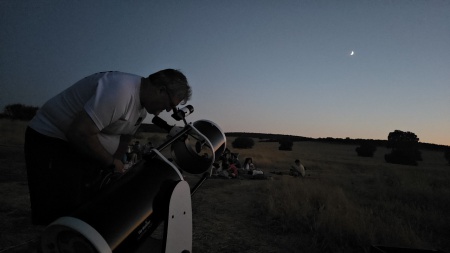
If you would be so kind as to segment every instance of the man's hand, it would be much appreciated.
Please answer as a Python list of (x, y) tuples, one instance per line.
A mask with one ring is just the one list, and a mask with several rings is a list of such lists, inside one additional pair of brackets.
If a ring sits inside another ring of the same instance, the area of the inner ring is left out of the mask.
[(113, 163), (114, 165), (114, 172), (120, 173), (124, 173), (124, 164), (118, 159), (114, 159)]

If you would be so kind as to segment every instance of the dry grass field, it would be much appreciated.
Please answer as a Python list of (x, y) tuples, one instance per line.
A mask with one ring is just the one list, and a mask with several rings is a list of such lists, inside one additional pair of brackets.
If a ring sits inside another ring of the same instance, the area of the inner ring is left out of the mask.
[[(268, 176), (268, 180), (236, 179), (207, 179), (192, 198), (193, 212), (193, 252), (371, 252), (370, 245), (381, 245), (411, 248), (434, 249), (450, 252), (450, 169), (442, 152), (422, 150), (423, 161), (417, 166), (406, 166), (389, 164), (384, 161), (384, 156), (389, 150), (379, 146), (373, 158), (357, 157), (354, 145), (343, 145), (314, 142), (294, 142), (293, 151), (278, 151), (278, 143), (265, 143), (256, 141), (253, 149), (231, 149), (232, 137), (226, 142), (232, 152), (237, 152), (241, 161), (246, 157), (252, 157), (255, 164)], [(0, 253), (33, 252), (32, 248), (44, 227), (30, 225), (27, 182), (22, 149), (25, 123), (1, 120), (0, 130)], [(307, 177), (302, 179), (287, 175), (290, 166), (297, 157), (307, 168)], [(160, 136), (142, 134), (141, 143), (150, 138), (155, 143), (164, 139)], [(196, 183), (200, 176), (188, 174), (186, 179), (191, 184)], [(273, 170), (284, 175), (272, 174)]]

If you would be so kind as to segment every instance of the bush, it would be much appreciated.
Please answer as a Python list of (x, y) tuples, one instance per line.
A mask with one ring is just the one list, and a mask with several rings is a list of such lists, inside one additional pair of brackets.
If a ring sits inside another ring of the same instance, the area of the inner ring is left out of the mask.
[(358, 156), (365, 157), (373, 157), (374, 153), (376, 150), (376, 145), (371, 142), (362, 142), (360, 146), (355, 149), (355, 152), (356, 150)]
[(418, 144), (419, 138), (414, 133), (410, 132), (404, 132), (399, 130), (395, 130), (394, 132), (389, 133), (388, 138), (388, 147), (393, 149), (390, 154), (386, 154), (385, 157), (386, 162), (390, 163), (408, 165), (417, 165), (417, 161), (422, 161), (421, 153), (418, 149)]
[(237, 137), (232, 143), (233, 148), (245, 148), (249, 149), (253, 147), (254, 145), (255, 144), (253, 139), (248, 137)]
[(385, 154), (385, 158), (386, 162), (395, 164), (410, 165), (414, 165), (414, 166), (418, 165), (417, 161), (415, 158), (414, 152), (411, 150), (394, 150), (389, 154)]
[(22, 120), (27, 121), (32, 119), (35, 115), (39, 108), (37, 107), (24, 105), (22, 104), (13, 104), (5, 106), (4, 111), (1, 115), (1, 118), (8, 118), (14, 120)]
[(279, 141), (280, 146), (279, 147), (278, 149), (280, 150), (287, 151), (292, 151), (293, 142), (291, 141)]
[(448, 148), (448, 149), (444, 151), (444, 156), (445, 158), (448, 162), (450, 165), (450, 148)]

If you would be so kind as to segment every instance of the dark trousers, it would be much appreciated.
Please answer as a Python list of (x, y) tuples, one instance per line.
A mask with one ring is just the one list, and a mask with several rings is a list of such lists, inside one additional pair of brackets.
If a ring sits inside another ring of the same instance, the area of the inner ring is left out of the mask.
[(53, 138), (43, 135), (28, 127), (25, 136), (25, 143), (24, 147), (31, 206), (33, 224), (40, 225), (47, 225), (56, 219), (63, 216), (69, 215), (78, 207), (93, 197), (97, 192), (96, 183), (101, 169), (98, 163), (94, 160), (85, 155), (78, 152), (67, 142), (61, 139)]

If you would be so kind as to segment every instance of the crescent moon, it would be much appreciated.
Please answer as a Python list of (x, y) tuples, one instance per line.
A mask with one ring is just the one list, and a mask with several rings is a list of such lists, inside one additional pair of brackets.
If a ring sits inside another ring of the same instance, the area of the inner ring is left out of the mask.
[(351, 51), (350, 55), (353, 56), (354, 55), (354, 51)]

